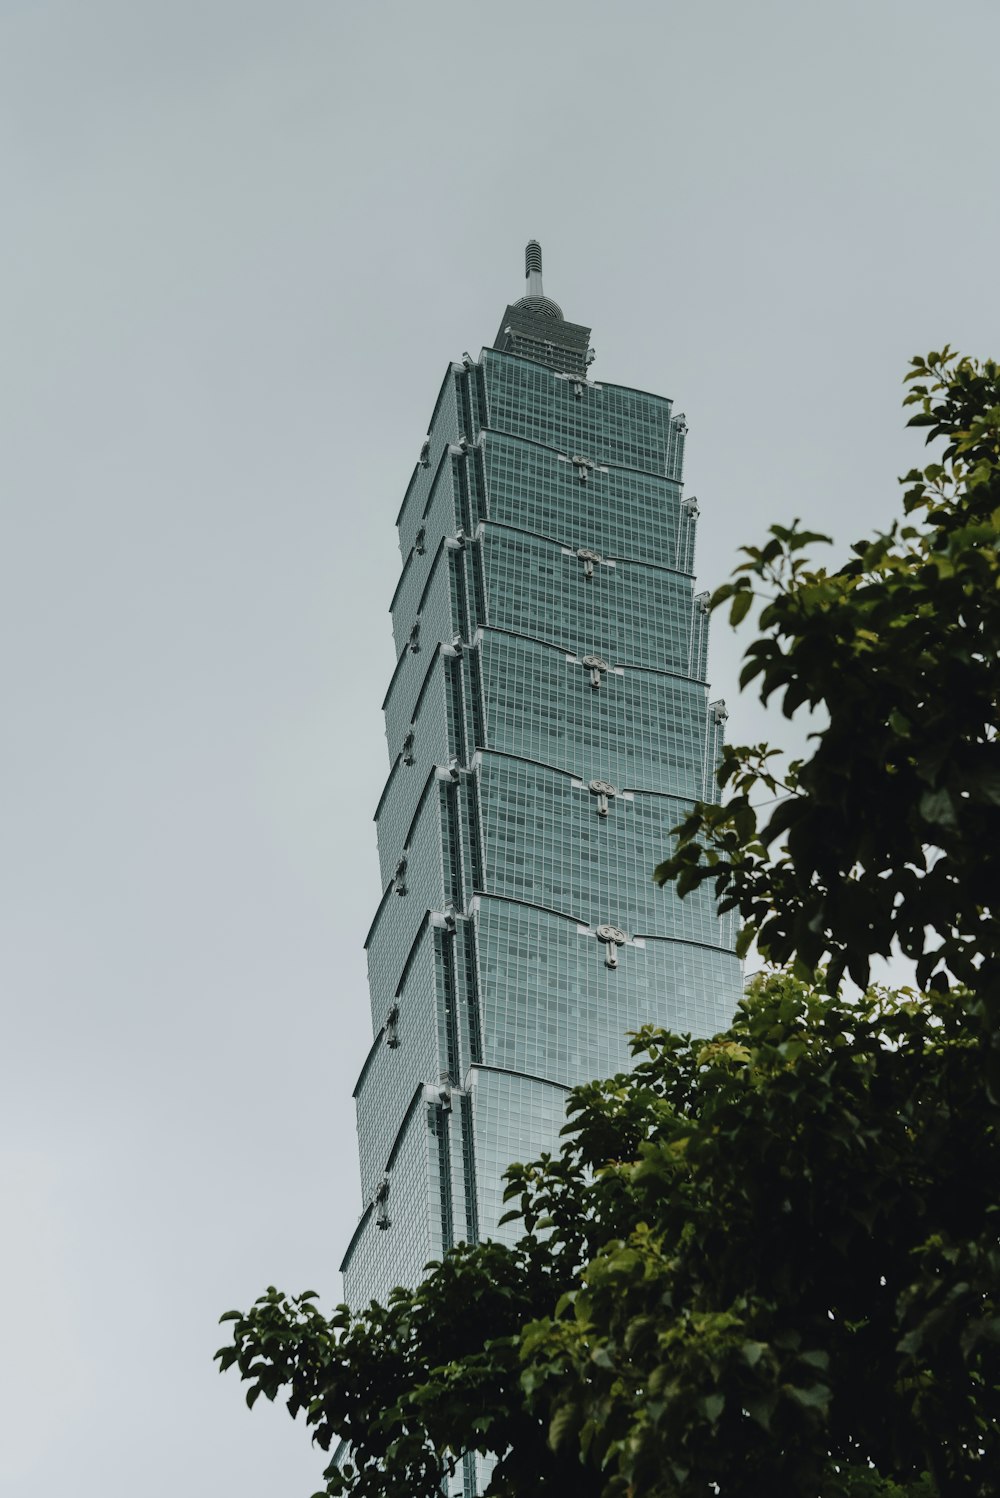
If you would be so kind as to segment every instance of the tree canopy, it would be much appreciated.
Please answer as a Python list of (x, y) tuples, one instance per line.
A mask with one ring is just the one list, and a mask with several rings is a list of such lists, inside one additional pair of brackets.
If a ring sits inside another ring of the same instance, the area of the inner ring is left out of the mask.
[[(903, 478), (905, 522), (853, 546), (850, 558), (833, 572), (809, 564), (807, 550), (824, 536), (775, 525), (765, 546), (744, 548), (747, 560), (713, 598), (714, 607), (730, 601), (730, 621), (739, 624), (761, 592), (760, 636), (747, 649), (741, 687), (757, 681), (762, 702), (779, 693), (786, 717), (804, 705), (822, 710), (827, 720), (809, 757), (775, 770), (776, 751), (765, 745), (725, 748), (718, 784), (732, 792), (723, 803), (698, 805), (682, 829), (678, 848), (655, 872), (659, 881), (675, 880), (682, 895), (706, 878), (714, 881), (723, 908), (737, 908), (744, 919), (743, 938), (774, 964), (795, 961), (805, 975), (827, 960), (826, 986), (834, 993), (845, 971), (864, 986), (873, 954), (889, 956), (895, 942), (916, 964), (918, 982), (944, 984), (950, 975), (974, 988), (997, 1019), (1000, 875), (1000, 755), (997, 750), (998, 656), (1000, 649), (1000, 468), (1000, 388), (997, 365), (962, 359), (947, 349), (912, 361), (906, 403), (919, 406), (909, 422), (944, 444), (939, 460)], [(763, 791), (783, 798), (760, 826), (751, 798)]]
[[(248, 1312), (227, 1312), (234, 1339), (216, 1355), (248, 1382), (247, 1402), (283, 1395), (325, 1451), (347, 1440), (349, 1457), (327, 1469), (325, 1494), (376, 1498), (439, 1498), (442, 1479), (471, 1450), (493, 1458), (490, 1498), (573, 1493), (585, 1498), (757, 1498), (765, 1492), (857, 1498), (995, 1494), (1000, 1441), (1000, 928), (1000, 754), (996, 734), (1000, 663), (1000, 370), (944, 351), (912, 362), (910, 421), (944, 444), (940, 460), (905, 476), (904, 520), (887, 534), (858, 542), (842, 567), (826, 571), (807, 559), (823, 538), (794, 526), (776, 528), (713, 599), (739, 625), (762, 592), (762, 610), (742, 677), (766, 698), (779, 692), (786, 716), (806, 705), (821, 712), (810, 755), (782, 768), (769, 746), (727, 747), (719, 774), (722, 800), (696, 805), (655, 877), (684, 893), (708, 879), (771, 966), (752, 981), (729, 1030), (707, 1040), (647, 1029), (634, 1038), (635, 1070), (576, 1089), (560, 1153), (508, 1171), (508, 1202), (523, 1235), (517, 1245), (462, 1245), (386, 1305), (322, 1315), (312, 1291), (292, 1299), (270, 1288)], [(869, 987), (869, 960), (896, 945), (916, 961), (919, 990)], [(845, 972), (864, 990), (844, 993)]]

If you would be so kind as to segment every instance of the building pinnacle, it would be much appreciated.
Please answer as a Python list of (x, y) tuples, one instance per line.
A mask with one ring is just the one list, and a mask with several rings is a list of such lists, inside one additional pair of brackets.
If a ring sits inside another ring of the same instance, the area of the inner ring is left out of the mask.
[(531, 297), (540, 297), (544, 296), (542, 281), (542, 251), (538, 240), (531, 239), (525, 247), (525, 274), (527, 282), (526, 294)]

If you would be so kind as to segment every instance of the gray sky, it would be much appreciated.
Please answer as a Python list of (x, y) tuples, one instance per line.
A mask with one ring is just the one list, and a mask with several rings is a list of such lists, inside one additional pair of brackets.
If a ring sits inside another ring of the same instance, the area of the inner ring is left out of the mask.
[[(547, 292), (595, 332), (595, 377), (671, 394), (689, 417), (687, 488), (701, 499), (700, 582), (721, 582), (740, 543), (797, 514), (845, 541), (892, 518), (898, 474), (920, 458), (918, 437), (903, 432), (899, 383), (908, 356), (947, 340), (975, 354), (1000, 354), (996, 285), (1000, 216), (994, 127), (1000, 16), (992, 0), (649, 2), (349, 4), (303, 0), (0, 0), (2, 581), (2, 858), (4, 1358), (0, 1362), (0, 1492), (23, 1498), (177, 1498), (307, 1498), (322, 1464), (282, 1410), (246, 1413), (237, 1380), (215, 1375), (216, 1315), (272, 1283), (339, 1296), (337, 1265), (359, 1209), (351, 1090), (370, 1039), (362, 942), (380, 893), (372, 815), (387, 768), (379, 707), (393, 661), (387, 607), (399, 572), (393, 521), (448, 361), (491, 341), (506, 302), (521, 292), (523, 241), (543, 241)], [(717, 622), (711, 672), (740, 739), (764, 733), (759, 714), (734, 702), (738, 646)]]

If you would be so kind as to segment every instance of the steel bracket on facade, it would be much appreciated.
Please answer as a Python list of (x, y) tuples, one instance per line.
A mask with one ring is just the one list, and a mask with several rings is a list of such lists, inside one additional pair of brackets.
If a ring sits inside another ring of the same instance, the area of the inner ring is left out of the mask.
[(617, 951), (619, 946), (626, 944), (628, 939), (626, 935), (621, 929), (609, 924), (602, 924), (596, 928), (595, 934), (600, 942), (606, 946), (605, 961), (605, 966), (612, 970), (618, 967)]
[[(593, 577), (593, 564), (599, 564), (609, 569), (613, 569), (617, 566), (615, 559), (606, 558), (588, 548), (574, 548), (563, 545), (560, 549), (562, 555), (583, 560), (585, 564), (585, 575), (589, 578)], [(592, 565), (588, 566), (588, 562)]]
[(556, 453), (557, 461), (572, 463), (577, 469), (577, 476), (581, 482), (587, 482), (592, 473), (605, 473), (609, 472), (607, 464), (599, 464), (584, 455), (577, 454), (570, 457), (563, 453)]
[(594, 551), (587, 548), (579, 548), (576, 553), (577, 558), (581, 560), (584, 564), (584, 577), (589, 580), (593, 578), (595, 563), (599, 564), (604, 562), (604, 558), (599, 554)]
[(590, 781), (588, 789), (597, 799), (597, 815), (601, 817), (607, 817), (609, 813), (609, 799), (618, 796), (617, 788), (610, 782), (599, 779), (594, 779)]
[(454, 1105), (454, 1097), (463, 1095), (463, 1088), (455, 1083), (449, 1072), (442, 1072), (438, 1083), (425, 1083), (423, 1087), (423, 1097), (428, 1106), (428, 1110), (435, 1109), (447, 1114), (452, 1112)]
[(390, 1225), (387, 1204), (390, 1186), (389, 1175), (384, 1175), (375, 1190), (374, 1199), (376, 1210), (376, 1225), (381, 1230), (387, 1230)]
[(556, 372), (555, 378), (573, 382), (575, 396), (577, 393), (576, 386), (582, 387), (581, 393), (589, 389), (600, 390), (604, 387), (598, 382), (575, 373)]
[(608, 923), (594, 928), (584, 924), (577, 924), (578, 934), (595, 938), (605, 947), (605, 965), (610, 968), (618, 968), (618, 948), (626, 945), (644, 949), (646, 944), (645, 939), (637, 936), (629, 937), (622, 929)]
[(587, 655), (582, 658), (581, 664), (590, 671), (590, 684), (593, 689), (599, 689), (602, 681), (602, 674), (610, 670), (609, 664), (602, 658), (595, 655)]
[[(624, 801), (633, 801), (636, 794), (632, 791), (615, 789), (614, 793), (617, 799)], [(575, 789), (580, 790), (592, 790), (592, 783), (587, 785), (580, 779), (573, 777), (570, 781), (571, 786)]]

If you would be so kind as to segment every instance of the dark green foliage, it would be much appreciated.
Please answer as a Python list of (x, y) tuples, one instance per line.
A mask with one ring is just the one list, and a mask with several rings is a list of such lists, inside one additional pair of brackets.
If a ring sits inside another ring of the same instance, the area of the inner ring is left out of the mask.
[(621, 1111), (630, 1163), (605, 1169), (593, 1191), (614, 1194), (607, 1227), (620, 1230), (584, 1269), (569, 1305), (527, 1332), (521, 1352), (527, 1371), (545, 1357), (545, 1392), (562, 1439), (581, 1439), (610, 1475), (606, 1493), (695, 1494), (717, 1481), (724, 1494), (857, 1492), (860, 1460), (902, 1483), (913, 1483), (929, 1468), (943, 1491), (991, 1492), (996, 1451), (1000, 1265), (996, 1200), (1000, 1148), (993, 1110), (968, 1107), (980, 1088), (981, 1043), (970, 1031), (961, 994), (933, 995), (924, 1001), (872, 992), (855, 1004), (840, 1004), (783, 973), (758, 980), (728, 1033), (708, 1043), (645, 1035), (636, 1074), (578, 1096), (586, 1136), (588, 1115), (615, 1115), (615, 1095), (633, 1094)]
[[(456, 1247), (415, 1292), (394, 1291), (386, 1308), (373, 1304), (358, 1318), (341, 1305), (328, 1321), (314, 1306), (312, 1294), (289, 1299), (271, 1287), (246, 1316), (233, 1312), (233, 1345), (219, 1351), (221, 1367), (235, 1365), (250, 1384), (248, 1404), (262, 1393), (271, 1400), (284, 1391), (291, 1415), (304, 1411), (319, 1446), (328, 1451), (342, 1438), (350, 1442), (349, 1466), (328, 1469), (326, 1493), (440, 1498), (441, 1480), (465, 1449), (508, 1451), (509, 1491), (556, 1493), (562, 1461), (548, 1448), (545, 1423), (526, 1406), (519, 1385), (519, 1331), (539, 1306), (550, 1305), (560, 1283), (559, 1256), (537, 1255), (489, 1244)], [(600, 1490), (581, 1483), (581, 1495)]]
[[(245, 1315), (232, 1312), (234, 1341), (217, 1355), (249, 1382), (248, 1401), (283, 1394), (326, 1451), (345, 1437), (351, 1466), (328, 1469), (326, 1493), (373, 1498), (439, 1498), (442, 1478), (472, 1449), (497, 1457), (490, 1496), (578, 1495), (582, 1498), (947, 1498), (1000, 1492), (1000, 1029), (998, 895), (1000, 756), (995, 732), (1000, 681), (1000, 376), (945, 353), (914, 363), (916, 421), (946, 441), (944, 460), (906, 478), (907, 525), (855, 548), (851, 561), (831, 574), (808, 566), (802, 552), (821, 538), (779, 527), (717, 599), (743, 618), (756, 582), (770, 589), (743, 678), (826, 715), (810, 757), (777, 774), (770, 748), (728, 749), (719, 779), (730, 800), (696, 807), (658, 876), (685, 891), (709, 878), (769, 959), (790, 965), (757, 977), (728, 1031), (708, 1041), (647, 1030), (635, 1039), (635, 1071), (576, 1089), (560, 1156), (509, 1170), (508, 1200), (525, 1234), (519, 1246), (459, 1247), (412, 1292), (395, 1291), (387, 1306), (321, 1316), (310, 1293), (291, 1302), (272, 1289)], [(898, 940), (915, 959), (927, 992), (839, 994), (844, 970), (866, 986), (869, 959)], [(782, 795), (761, 827), (750, 801)]]
[[(683, 827), (675, 853), (655, 871), (659, 881), (675, 880), (681, 894), (711, 879), (725, 908), (737, 908), (745, 920), (744, 939), (775, 964), (796, 961), (805, 976), (827, 961), (827, 986), (834, 993), (845, 970), (863, 987), (872, 954), (889, 955), (894, 940), (916, 962), (919, 983), (945, 983), (949, 975), (976, 989), (979, 1003), (1000, 1018), (996, 954), (1000, 947), (1000, 753), (997, 746), (1000, 634), (1000, 369), (990, 361), (981, 366), (945, 351), (912, 361), (908, 402), (920, 408), (909, 422), (945, 444), (940, 461), (905, 476), (905, 523), (853, 547), (851, 559), (833, 572), (811, 567), (804, 552), (823, 537), (776, 525), (766, 546), (744, 549), (748, 559), (713, 599), (739, 621), (757, 590), (764, 600), (757, 638), (748, 649), (741, 684), (757, 681), (763, 702), (778, 693), (786, 717), (806, 704), (824, 717), (810, 756), (778, 772), (768, 746), (727, 747), (719, 781), (731, 793), (725, 804), (699, 804)], [(760, 824), (752, 801), (782, 797)]]
[(579, 1089), (573, 1099), (573, 1131), (559, 1159), (511, 1171), (511, 1194), (529, 1230), (519, 1248), (461, 1248), (432, 1270), (419, 1289), (354, 1318), (342, 1307), (328, 1324), (309, 1301), (290, 1304), (271, 1290), (235, 1328), (235, 1344), (220, 1355), (269, 1397), (288, 1389), (325, 1448), (340, 1434), (351, 1439), (358, 1476), (330, 1473), (329, 1493), (435, 1498), (449, 1457), (472, 1448), (504, 1454), (489, 1492), (676, 1495), (786, 1493), (840, 1495), (903, 1493), (995, 1492), (1000, 1371), (997, 1110), (981, 1102), (981, 1038), (967, 1023), (963, 990), (919, 998), (871, 991), (856, 1003), (839, 1003), (786, 973), (757, 980), (728, 1033), (706, 1042), (650, 1031), (637, 1038), (636, 1072)]

